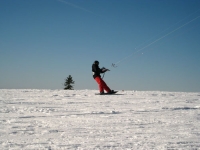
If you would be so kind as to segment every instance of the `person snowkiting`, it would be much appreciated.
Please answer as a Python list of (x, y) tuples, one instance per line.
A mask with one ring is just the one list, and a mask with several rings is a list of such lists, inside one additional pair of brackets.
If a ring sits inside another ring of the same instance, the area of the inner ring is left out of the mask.
[(101, 77), (101, 75), (99, 74), (104, 73), (107, 71), (109, 71), (109, 69), (103, 68), (100, 69), (99, 66), (99, 61), (96, 60), (96, 62), (95, 60), (92, 66), (93, 77), (97, 83), (98, 83), (99, 87), (100, 94), (104, 94), (104, 89), (107, 93), (111, 94), (114, 93), (114, 90), (111, 90), (104, 81)]

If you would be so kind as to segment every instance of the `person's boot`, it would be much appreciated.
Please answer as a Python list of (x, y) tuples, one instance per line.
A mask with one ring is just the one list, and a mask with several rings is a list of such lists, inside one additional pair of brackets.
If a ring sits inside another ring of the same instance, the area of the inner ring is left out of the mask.
[(112, 90), (107, 93), (110, 94), (114, 93), (114, 90)]
[(103, 95), (104, 93), (104, 91), (100, 92), (100, 95)]

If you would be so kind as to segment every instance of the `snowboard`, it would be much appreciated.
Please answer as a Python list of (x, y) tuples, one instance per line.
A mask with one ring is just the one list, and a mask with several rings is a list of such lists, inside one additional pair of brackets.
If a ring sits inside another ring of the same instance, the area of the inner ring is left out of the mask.
[(113, 95), (117, 93), (119, 91), (115, 91), (112, 93), (105, 93), (101, 94), (99, 93), (95, 93), (95, 95)]

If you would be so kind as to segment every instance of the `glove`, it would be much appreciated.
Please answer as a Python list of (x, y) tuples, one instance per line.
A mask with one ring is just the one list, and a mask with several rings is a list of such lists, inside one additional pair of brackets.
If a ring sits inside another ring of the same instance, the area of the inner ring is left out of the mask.
[(109, 69), (103, 68), (102, 69), (103, 72), (110, 71)]

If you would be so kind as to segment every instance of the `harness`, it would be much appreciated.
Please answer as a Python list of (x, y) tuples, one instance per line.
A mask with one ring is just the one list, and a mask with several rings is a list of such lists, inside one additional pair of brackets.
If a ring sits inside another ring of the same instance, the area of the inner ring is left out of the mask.
[[(103, 79), (105, 75), (105, 72), (104, 72), (102, 77), (101, 78)], [(95, 73), (96, 72), (92, 72), (94, 76)]]

